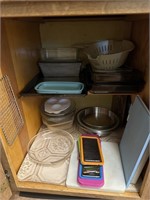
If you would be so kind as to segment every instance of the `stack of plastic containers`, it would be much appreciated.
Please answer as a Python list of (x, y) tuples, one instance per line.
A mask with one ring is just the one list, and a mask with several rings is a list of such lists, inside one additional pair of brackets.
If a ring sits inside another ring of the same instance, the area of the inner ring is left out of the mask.
[(81, 135), (79, 138), (78, 142), (79, 156), (79, 160), (78, 175), (77, 180), (79, 184), (83, 186), (98, 187), (102, 187), (104, 184), (104, 174), (103, 170), (104, 160), (102, 152), (101, 143), (101, 142), (98, 136), (94, 135)]
[(75, 103), (70, 99), (66, 97), (52, 97), (47, 100), (41, 105), (41, 113), (43, 124), (44, 124), (50, 129), (55, 128), (59, 128), (65, 130), (71, 128), (73, 124), (75, 112)]

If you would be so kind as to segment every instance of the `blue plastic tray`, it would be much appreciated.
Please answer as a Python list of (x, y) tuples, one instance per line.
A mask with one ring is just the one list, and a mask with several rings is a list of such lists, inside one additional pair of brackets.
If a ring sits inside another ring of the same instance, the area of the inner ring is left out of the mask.
[(42, 82), (38, 84), (35, 87), (35, 91), (36, 89), (37, 93), (44, 94), (81, 94), (81, 93), (84, 88), (84, 84), (79, 82), (60, 82), (62, 81), (58, 82), (49, 81), (47, 82)]

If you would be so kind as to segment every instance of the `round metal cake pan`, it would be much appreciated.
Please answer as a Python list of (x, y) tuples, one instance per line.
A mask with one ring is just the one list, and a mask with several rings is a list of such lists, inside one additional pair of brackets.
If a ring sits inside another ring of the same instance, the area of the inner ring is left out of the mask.
[(86, 108), (80, 111), (79, 115), (79, 119), (84, 125), (93, 128), (103, 129), (102, 130), (108, 129), (112, 127), (116, 124), (117, 120), (118, 120), (116, 115), (111, 111), (106, 108), (96, 107), (88, 107), (90, 108)]
[(81, 128), (88, 131), (89, 132), (94, 133), (99, 135), (103, 135), (107, 133), (106, 132), (113, 130), (118, 127), (119, 123), (119, 119), (116, 114), (106, 108), (96, 107), (87, 107), (89, 108), (85, 108), (77, 112), (76, 119), (77, 123), (79, 126)]

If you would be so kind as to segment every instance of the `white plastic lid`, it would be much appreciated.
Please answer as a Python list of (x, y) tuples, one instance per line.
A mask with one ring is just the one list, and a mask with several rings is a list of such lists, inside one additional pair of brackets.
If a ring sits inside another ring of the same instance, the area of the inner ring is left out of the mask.
[(67, 98), (59, 98), (53, 97), (49, 99), (45, 102), (44, 107), (45, 112), (49, 113), (53, 113), (57, 114), (65, 110), (71, 105), (71, 101)]

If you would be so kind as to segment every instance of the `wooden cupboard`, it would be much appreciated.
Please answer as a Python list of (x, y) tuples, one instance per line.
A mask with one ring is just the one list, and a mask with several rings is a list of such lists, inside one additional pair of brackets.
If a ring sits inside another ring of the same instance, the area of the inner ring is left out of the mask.
[[(40, 58), (40, 48), (68, 47), (78, 43), (90, 42), (102, 39), (128, 39), (134, 42), (136, 47), (128, 59), (128, 65), (138, 69), (144, 74), (145, 85), (143, 89), (139, 94), (147, 106), (149, 106), (149, 13), (150, 9), (149, 5), (149, 1), (145, 0), (131, 1), (116, 0), (96, 1), (37, 1), (19, 1), (1, 1), (1, 58), (0, 77), (7, 75), (9, 78), (24, 120), (24, 124), (20, 132), (14, 141), (12, 145), (8, 145), (1, 129), (0, 130), (0, 137), (12, 175), (15, 184), (18, 191), (33, 192), (74, 196), (110, 199), (149, 199), (148, 189), (150, 176), (148, 164), (147, 163), (142, 175), (142, 183), (139, 192), (129, 192), (121, 193), (105, 192), (89, 190), (81, 190), (70, 188), (64, 186), (36, 183), (18, 181), (17, 177), (17, 173), (22, 162), (26, 154), (26, 147), (29, 141), (37, 132), (41, 125), (41, 121), (39, 107), (43, 99), (42, 95), (35, 96), (33, 95), (21, 96), (20, 93), (28, 83), (39, 71), (37, 63)], [(111, 107), (113, 96), (121, 94), (108, 95), (96, 95), (88, 94), (87, 96), (75, 97), (78, 107), (90, 97), (90, 103), (94, 104), (94, 97), (98, 102), (99, 98), (103, 102), (105, 101), (108, 107)], [(130, 95), (133, 100), (137, 93), (123, 95)]]

